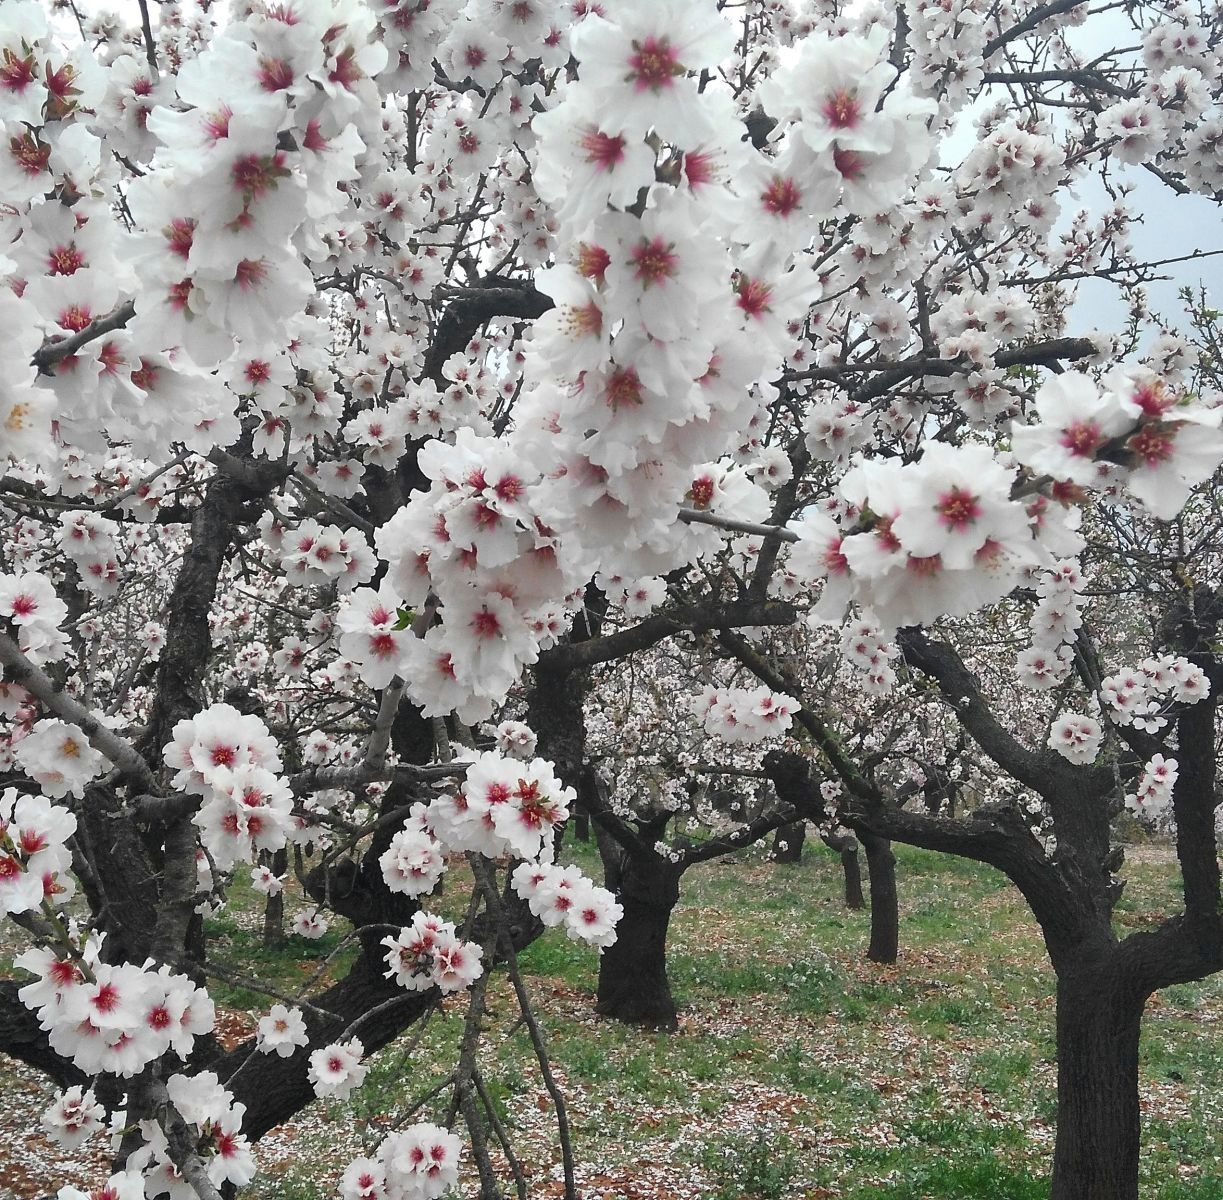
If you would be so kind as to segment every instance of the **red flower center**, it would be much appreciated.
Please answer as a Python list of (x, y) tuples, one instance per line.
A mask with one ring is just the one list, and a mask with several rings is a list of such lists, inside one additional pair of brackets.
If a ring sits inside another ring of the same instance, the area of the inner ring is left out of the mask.
[(647, 288), (674, 276), (678, 262), (678, 256), (674, 252), (674, 243), (665, 243), (661, 237), (655, 237), (651, 239), (642, 239), (630, 254), (630, 261), (635, 269), (635, 277)]
[(1091, 420), (1071, 423), (1064, 429), (1059, 443), (1077, 457), (1090, 458), (1102, 442), (1099, 427)]
[(776, 216), (787, 217), (797, 210), (801, 202), (801, 190), (791, 177), (775, 176), (761, 194), (761, 202), (766, 210)]
[(675, 77), (684, 73), (684, 68), (678, 61), (677, 54), (667, 37), (658, 38), (652, 35), (639, 42), (632, 42), (633, 54), (629, 57), (628, 64), (631, 70), (630, 79), (634, 81), (636, 90), (650, 90), (656, 92), (671, 86)]
[(942, 524), (956, 531), (962, 531), (976, 521), (980, 516), (982, 510), (977, 498), (971, 493), (957, 486), (952, 488), (940, 498), (936, 508)]
[(850, 128), (856, 125), (860, 118), (860, 108), (855, 92), (843, 88), (825, 98), (822, 111), (827, 122), (835, 128)]
[(1173, 451), (1173, 438), (1170, 433), (1153, 425), (1146, 425), (1126, 441), (1127, 449), (1143, 461), (1150, 468), (1154, 468), (1171, 458)]
[(639, 406), (643, 401), (643, 386), (634, 367), (617, 368), (608, 379), (605, 389), (604, 397), (607, 404), (615, 411), (626, 405)]
[(583, 135), (580, 141), (580, 145), (585, 154), (586, 162), (597, 167), (601, 171), (609, 171), (623, 161), (625, 140), (622, 136), (611, 136), (595, 130)]

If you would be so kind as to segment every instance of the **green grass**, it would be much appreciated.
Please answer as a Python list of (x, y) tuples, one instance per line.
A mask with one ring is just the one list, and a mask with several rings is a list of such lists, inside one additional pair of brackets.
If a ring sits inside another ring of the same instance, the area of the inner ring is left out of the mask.
[(1047, 1200), (1049, 1186), (1046, 1179), (1007, 1166), (991, 1158), (986, 1157), (951, 1163), (933, 1163), (916, 1168), (907, 1179), (880, 1186), (857, 1189), (844, 1193), (846, 1200)]
[(772, 1131), (757, 1130), (750, 1139), (735, 1138), (705, 1146), (701, 1162), (713, 1181), (709, 1200), (782, 1200), (791, 1194), (791, 1187), (799, 1166), (799, 1158), (793, 1143), (785, 1136)]
[(986, 1050), (975, 1056), (970, 1064), (969, 1077), (983, 1092), (1007, 1095), (1022, 1085), (1031, 1073), (1033, 1062), (1032, 1051), (1025, 1049), (1010, 1050)]

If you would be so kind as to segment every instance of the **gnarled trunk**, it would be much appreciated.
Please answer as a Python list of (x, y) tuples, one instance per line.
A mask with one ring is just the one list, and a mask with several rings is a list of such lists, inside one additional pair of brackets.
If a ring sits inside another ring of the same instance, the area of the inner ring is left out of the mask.
[(1084, 971), (1065, 966), (1059, 974), (1057, 993), (1058, 1111), (1051, 1200), (1137, 1200), (1140, 1133), (1138, 1082), (1139, 1034), (1145, 996), (1107, 964)]
[(620, 873), (616, 895), (625, 912), (617, 926), (617, 940), (603, 952), (600, 962), (597, 1001), (597, 1012), (627, 1022), (671, 1030), (677, 1028), (677, 1014), (666, 971), (666, 939), (671, 915), (679, 897), (680, 869), (659, 855), (625, 857)]
[(867, 956), (872, 961), (883, 964), (895, 964), (898, 954), (898, 904), (895, 871), (895, 860), (890, 841), (862, 830), (861, 839), (866, 852), (871, 898), (871, 936)]

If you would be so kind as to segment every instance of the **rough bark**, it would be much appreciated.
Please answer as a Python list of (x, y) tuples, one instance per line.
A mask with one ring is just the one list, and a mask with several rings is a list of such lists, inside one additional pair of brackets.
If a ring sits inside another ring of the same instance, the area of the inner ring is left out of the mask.
[(792, 865), (800, 863), (806, 836), (806, 821), (798, 821), (778, 828), (775, 835), (772, 854), (775, 863)]
[(1099, 965), (1086, 969), (1062, 965), (1057, 988), (1058, 1108), (1051, 1200), (1137, 1200), (1140, 1134), (1138, 1055), (1140, 1024), (1146, 996), (1116, 968), (1116, 953), (1111, 954)]
[(625, 912), (617, 927), (617, 940), (601, 955), (597, 999), (597, 1012), (622, 1021), (671, 1031), (677, 1027), (677, 1013), (666, 970), (666, 940), (671, 916), (679, 897), (680, 868), (656, 854), (626, 856), (619, 876), (617, 897)]
[(871, 961), (883, 964), (895, 964), (898, 954), (898, 902), (895, 869), (895, 860), (890, 841), (864, 831), (861, 835), (866, 854), (871, 900), (871, 935), (867, 955)]
[(51, 1050), (46, 1035), (33, 1011), (25, 1007), (19, 999), (17, 993), (27, 980), (6, 980), (0, 980), (0, 1051), (41, 1071), (62, 1088), (85, 1083), (88, 1078), (71, 1063)]

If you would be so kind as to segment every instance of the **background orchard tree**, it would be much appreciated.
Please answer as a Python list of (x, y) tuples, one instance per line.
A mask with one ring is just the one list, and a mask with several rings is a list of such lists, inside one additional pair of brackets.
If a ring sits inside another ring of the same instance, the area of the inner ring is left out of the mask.
[(598, 833), (606, 885), (614, 891), (624, 910), (614, 946), (600, 958), (598, 1009), (602, 1014), (669, 1029), (676, 1025), (676, 1010), (666, 971), (666, 937), (672, 913), (679, 900), (682, 876), (690, 869), (755, 844), (795, 816), (778, 801), (757, 767), (739, 763), (743, 747), (784, 737), (790, 723), (788, 700), (764, 689), (707, 684), (702, 694), (685, 703), (676, 700), (691, 688), (692, 677), (710, 679), (713, 673), (698, 666), (700, 656), (674, 647), (647, 658), (642, 655), (603, 672), (592, 692), (588, 721), (592, 726), (592, 777), (578, 804), (589, 809)]
[[(878, 633), (841, 710), (891, 685), (893, 632), (910, 666), (934, 679), (986, 756), (1048, 805), (1057, 851), (1009, 814), (998, 853), (1043, 919), (1063, 990), (1063, 1084), (1055, 1195), (1134, 1197), (1138, 1141), (1131, 1049), (1150, 988), (1219, 967), (1218, 864), (1205, 833), (1214, 818), (1214, 562), (1199, 498), (1223, 455), (1209, 363), (1158, 319), (1140, 291), (1177, 257), (1138, 254), (1132, 178), (1207, 199), (1223, 190), (1217, 13), (1180, 5), (805, 5), (641, 0), (608, 10), (543, 0), (326, 0), (138, 7), (124, 18), (36, 0), (0, 2), (1, 431), (2, 906), (31, 939), (2, 995), (1, 1044), (68, 1086), (47, 1120), (69, 1142), (115, 1120), (117, 1193), (216, 1195), (251, 1178), (250, 1142), (315, 1099), (356, 1087), (369, 1053), (461, 992), (468, 1006), (449, 1116), (464, 1119), (483, 1196), (496, 1195), (475, 1054), (488, 970), (550, 924), (607, 947), (620, 911), (611, 895), (550, 859), (585, 776), (584, 669), (640, 651), (679, 629), (703, 631), (768, 681), (777, 664), (738, 629), (793, 621), (866, 622)], [(215, 1043), (204, 916), (239, 869), (271, 893), (279, 853), (317, 904), (292, 922), (307, 937), (338, 916), (360, 950), (347, 976), (226, 1054)], [(1171, 797), (1185, 872), (1187, 915), (1141, 940), (1112, 940), (1109, 820), (1129, 779), (1146, 805)], [(1017, 678), (1052, 698), (1053, 750), (1032, 752), (991, 715), (1010, 686), (951, 644), (975, 613), (1033, 611)], [(1002, 836), (897, 805), (805, 705), (800, 723), (850, 796), (848, 815), (872, 834), (976, 853)], [(458, 1177), (459, 1136), (426, 1123), (393, 1135), (345, 1176), (345, 1195), (436, 1196)], [(477, 886), (461, 929), (422, 911), (450, 852), (469, 855)], [(1115, 585), (1149, 519), (1174, 523), (1176, 545), (1142, 564), (1169, 604)], [(1075, 298), (1087, 279), (1119, 288), (1130, 316), (1100, 330)], [(1108, 690), (1091, 654), (1124, 674), (1144, 619), (1156, 667)], [(604, 634), (597, 590), (619, 581), (623, 621)], [(1092, 182), (1110, 202), (1073, 213), (1073, 189)], [(684, 610), (645, 613), (667, 580)], [(515, 988), (550, 1085), (542, 1033)], [(1075, 631), (1080, 592), (1094, 642)]]

